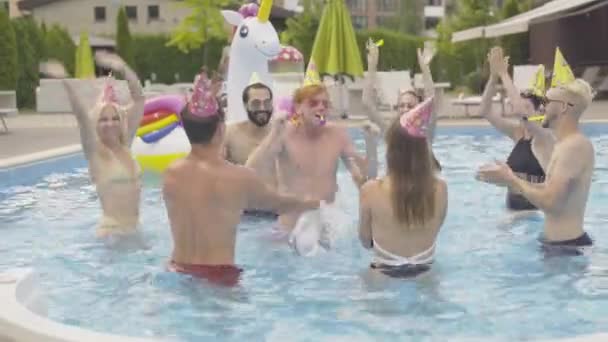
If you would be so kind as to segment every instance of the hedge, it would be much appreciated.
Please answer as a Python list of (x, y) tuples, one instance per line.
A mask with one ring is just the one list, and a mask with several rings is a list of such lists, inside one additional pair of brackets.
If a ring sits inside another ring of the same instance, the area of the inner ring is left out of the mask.
[(384, 29), (376, 29), (374, 30), (365, 30), (356, 32), (357, 40), (362, 60), (365, 66), (367, 65), (367, 59), (366, 42), (370, 37), (373, 41), (384, 40), (384, 44), (380, 49), (378, 65), (378, 71), (403, 70), (415, 71), (419, 69), (416, 54), (417, 49), (423, 46), (425, 39), (420, 37), (410, 35)]
[(5, 10), (0, 8), (0, 90), (15, 90), (16, 88), (18, 75), (18, 58), (15, 33), (9, 19), (8, 14)]
[[(223, 47), (227, 44), (226, 40), (213, 39), (207, 42), (201, 48), (193, 50), (188, 53), (184, 53), (175, 47), (165, 46), (170, 37), (157, 35), (151, 36), (134, 35), (132, 42), (133, 50), (135, 58), (135, 63), (134, 67), (142, 81), (148, 79), (156, 83), (162, 83), (169, 84), (179, 82), (192, 82), (195, 76), (203, 65), (205, 45), (208, 50), (208, 70), (217, 70), (218, 65), (221, 57)], [(156, 79), (153, 81), (152, 74), (156, 74)]]
[[(38, 70), (39, 58), (34, 44), (40, 40), (34, 36), (38, 33), (32, 29), (32, 19), (15, 19), (12, 24), (15, 33), (20, 39), (17, 40), (18, 61), (17, 94), (17, 104), (19, 108), (35, 108), (35, 90), (39, 80), (38, 75)], [(34, 27), (36, 26), (34, 22)]]

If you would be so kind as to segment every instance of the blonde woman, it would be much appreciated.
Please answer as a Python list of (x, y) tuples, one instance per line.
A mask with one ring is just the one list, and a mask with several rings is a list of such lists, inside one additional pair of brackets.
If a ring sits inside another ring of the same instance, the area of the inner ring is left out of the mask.
[(87, 107), (77, 91), (77, 84), (72, 80), (66, 79), (67, 74), (63, 66), (56, 62), (49, 62), (44, 64), (41, 71), (51, 77), (63, 79), (63, 83), (79, 126), (80, 136), (84, 154), (88, 162), (89, 173), (100, 200), (103, 214), (97, 230), (97, 236), (102, 237), (115, 234), (126, 234), (135, 232), (139, 219), (140, 187), (138, 163), (131, 157), (130, 148), (143, 114), (145, 100), (140, 82), (135, 73), (119, 56), (99, 51), (95, 57), (97, 64), (123, 76), (127, 80), (132, 102), (126, 106), (120, 105), (117, 100), (112, 77), (107, 77), (102, 94), (92, 108)]

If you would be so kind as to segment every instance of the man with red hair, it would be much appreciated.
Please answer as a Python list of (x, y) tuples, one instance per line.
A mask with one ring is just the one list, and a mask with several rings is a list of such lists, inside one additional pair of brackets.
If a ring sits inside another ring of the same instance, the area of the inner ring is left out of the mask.
[[(365, 181), (366, 159), (358, 155), (346, 129), (326, 121), (330, 105), (328, 93), (322, 84), (310, 84), (295, 91), (293, 114), (296, 119), (289, 122), (284, 117), (275, 119), (270, 132), (265, 139), (249, 158), (246, 165), (262, 174), (277, 166), (279, 191), (305, 197), (319, 198), (332, 203), (338, 190), (336, 176), (339, 160), (342, 159), (358, 186)], [(301, 212), (293, 212), (279, 217), (279, 235), (286, 237), (295, 226)]]

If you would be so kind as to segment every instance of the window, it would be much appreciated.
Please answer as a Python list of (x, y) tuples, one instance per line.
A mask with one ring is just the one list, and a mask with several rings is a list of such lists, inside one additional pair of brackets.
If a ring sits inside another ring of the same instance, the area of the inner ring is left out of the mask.
[(106, 20), (106, 8), (102, 6), (98, 6), (94, 7), (94, 16), (95, 22), (105, 22)]
[(427, 0), (427, 5), (432, 6), (442, 6), (442, 0)]
[(366, 0), (346, 0), (346, 3), (350, 10), (353, 11), (358, 12), (362, 12), (366, 10)]
[(157, 5), (149, 5), (148, 8), (148, 21), (157, 20), (161, 19), (160, 18), (160, 13), (159, 6)]
[(382, 12), (392, 12), (397, 10), (397, 1), (395, 0), (382, 0), (378, 1), (378, 10)]
[(367, 28), (367, 17), (361, 16), (353, 16), (352, 19), (354, 28), (359, 29)]
[(7, 1), (2, 1), (0, 0), (0, 8), (4, 8), (6, 12), (9, 12), (9, 2)]
[(432, 30), (436, 28), (440, 21), (440, 18), (436, 18), (428, 17), (426, 18), (425, 19), (425, 29), (428, 30)]
[(137, 7), (135, 6), (125, 6), (125, 10), (127, 18), (130, 20), (137, 20)]

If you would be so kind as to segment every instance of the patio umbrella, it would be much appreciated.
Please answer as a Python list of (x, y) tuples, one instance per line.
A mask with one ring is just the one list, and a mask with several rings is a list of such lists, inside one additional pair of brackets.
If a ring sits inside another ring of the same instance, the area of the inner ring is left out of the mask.
[(80, 36), (80, 41), (78, 47), (76, 51), (76, 70), (75, 77), (81, 79), (90, 79), (95, 77), (95, 69), (92, 55), (92, 51), (89, 42), (87, 33), (83, 32)]
[(315, 61), (320, 75), (341, 76), (347, 76), (351, 78), (363, 76), (363, 67), (360, 53), (351, 19), (350, 14), (343, 0), (328, 0), (323, 11), (319, 26), (313, 46), (311, 54)]
[(340, 101), (338, 110), (342, 111), (342, 117), (346, 118), (347, 105), (348, 101), (345, 101), (348, 95), (345, 85), (345, 78), (347, 77), (354, 81), (354, 78), (363, 76), (363, 67), (360, 53), (351, 19), (350, 14), (343, 0), (328, 0), (325, 5), (313, 46), (311, 55), (311, 59), (314, 59), (318, 71), (321, 76), (331, 76), (340, 81), (339, 93)]

